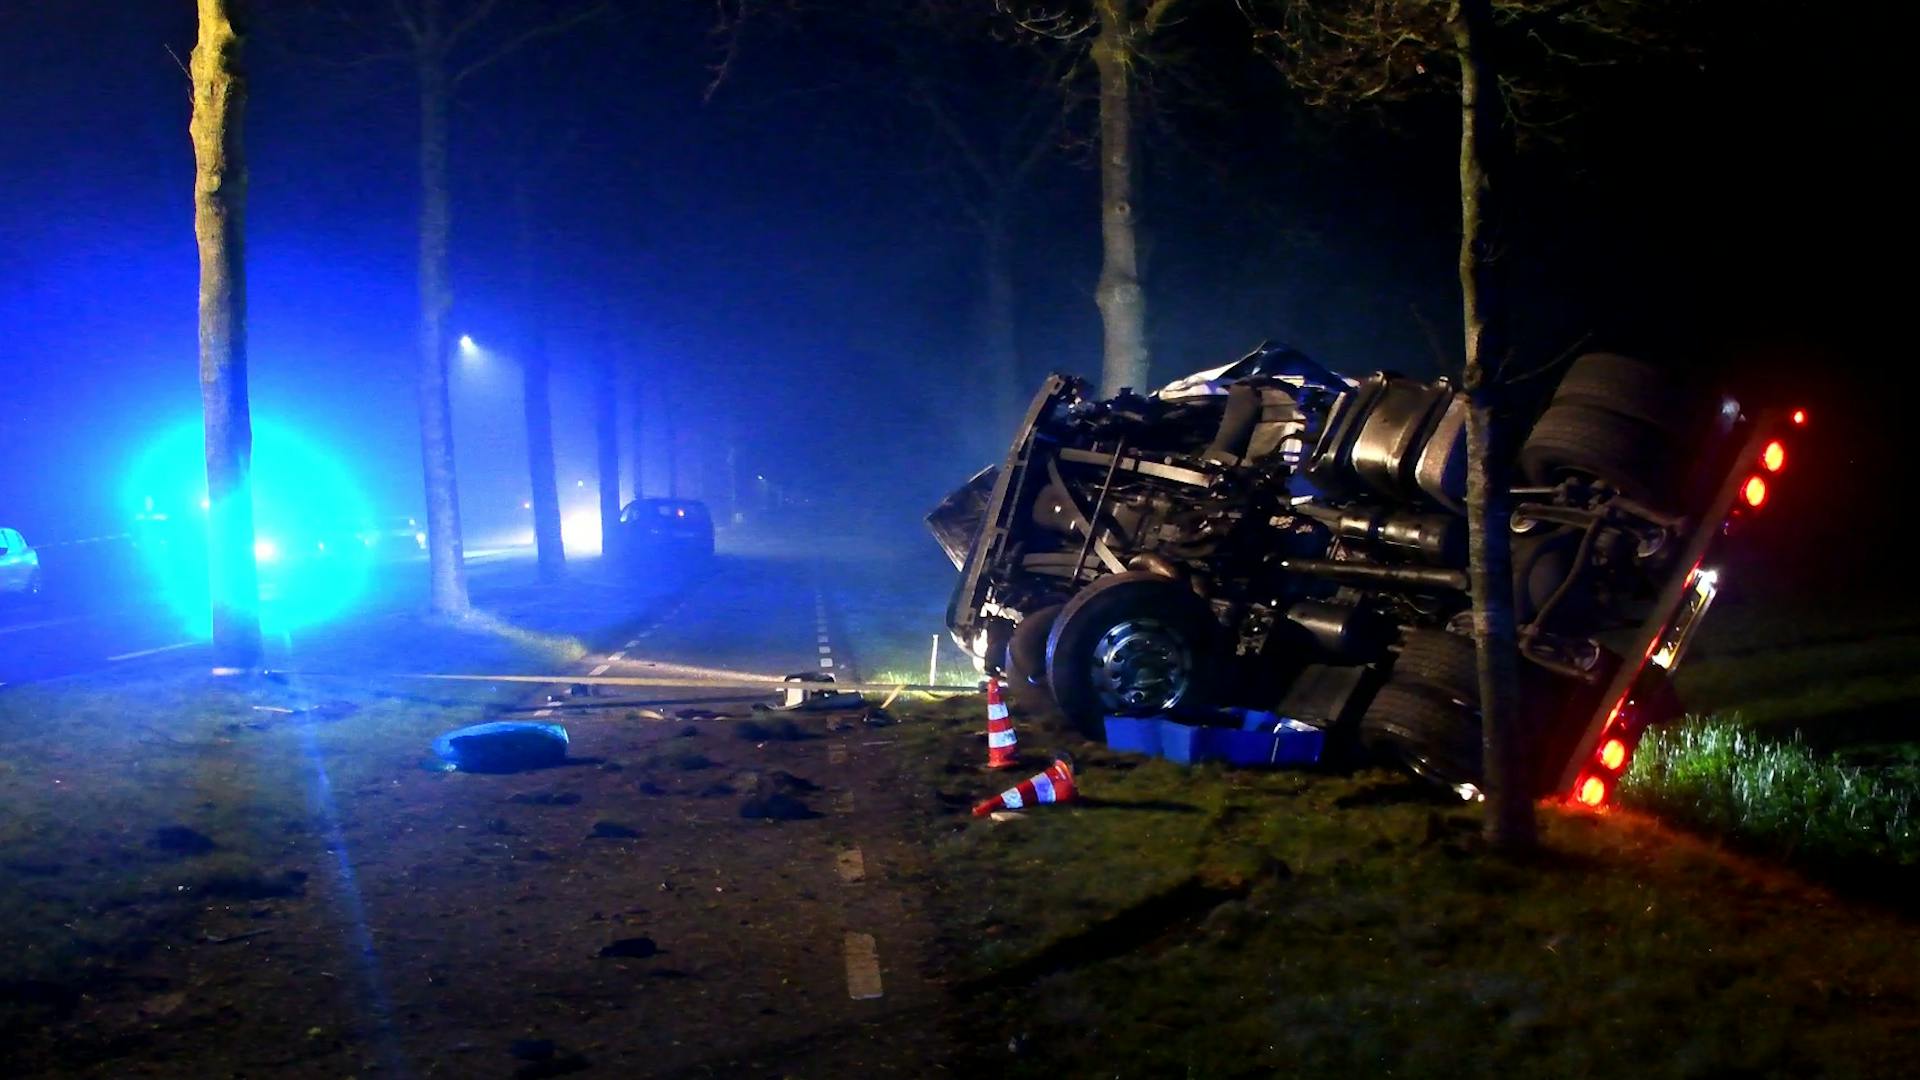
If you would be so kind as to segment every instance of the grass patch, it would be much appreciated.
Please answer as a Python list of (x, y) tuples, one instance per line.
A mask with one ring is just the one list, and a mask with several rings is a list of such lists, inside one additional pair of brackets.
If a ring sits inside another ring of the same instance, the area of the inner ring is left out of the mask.
[(1479, 843), (1479, 812), (1396, 775), (1188, 768), (1114, 754), (1063, 732), (1037, 708), (1015, 708), (1029, 765), (1058, 745), (1076, 753), (1084, 800), (1002, 824), (966, 819), (965, 805), (1013, 779), (981, 771), (977, 696), (915, 708), (901, 730), (934, 797), (929, 822), (951, 981), (994, 991), (971, 997), (965, 1023), (981, 1060), (965, 1064), (1005, 1074), (1158, 1076), (1597, 1075), (1628, 1068), (1651, 1076), (1900, 1074), (1920, 1033), (1920, 975), (1907, 960), (1920, 943), (1915, 927), (1743, 862), (1632, 812), (1542, 814), (1548, 856), (1520, 865), (1487, 855)]
[(1781, 742), (1750, 730), (1740, 719), (1706, 718), (1647, 734), (1620, 788), (1622, 799), (1675, 821), (1748, 840), (1769, 851), (1786, 856), (1812, 855), (1822, 860), (1868, 861), (1920, 867), (1920, 821), (1916, 821), (1916, 790), (1920, 790), (1920, 755), (1910, 743), (1881, 768), (1865, 767), (1815, 752), (1797, 735)]

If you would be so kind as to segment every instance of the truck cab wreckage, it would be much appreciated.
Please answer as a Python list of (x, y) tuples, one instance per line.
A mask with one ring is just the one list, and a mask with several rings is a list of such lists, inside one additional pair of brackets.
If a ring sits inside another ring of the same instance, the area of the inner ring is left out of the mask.
[[(1389, 760), (1471, 799), (1481, 780), (1479, 697), (1467, 573), (1465, 396), (1447, 380), (1422, 381), (1387, 372), (1347, 378), (1284, 346), (1264, 345), (1236, 362), (1181, 379), (1155, 392), (1095, 399), (1082, 379), (1055, 374), (1035, 394), (1003, 462), (977, 473), (928, 515), (929, 528), (960, 573), (946, 613), (951, 636), (983, 667), (1048, 691), (1072, 723), (1097, 737), (1107, 716), (1173, 714), (1235, 705), (1263, 709), (1322, 728), (1329, 744), (1366, 759)], [(1516, 444), (1516, 482), (1507, 493), (1521, 664), (1520, 707), (1535, 791), (1596, 806), (1608, 801), (1646, 727), (1682, 713), (1670, 681), (1720, 584), (1716, 558), (1742, 519), (1760, 510), (1787, 457), (1786, 436), (1806, 415), (1744, 409), (1735, 399), (1685, 389), (1656, 367), (1612, 353), (1576, 358)]]

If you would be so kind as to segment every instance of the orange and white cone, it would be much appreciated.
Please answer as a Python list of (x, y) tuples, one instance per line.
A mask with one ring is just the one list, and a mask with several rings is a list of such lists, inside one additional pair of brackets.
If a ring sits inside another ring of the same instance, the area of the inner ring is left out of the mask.
[(1011, 723), (1009, 710), (1004, 700), (1000, 682), (997, 677), (989, 677), (986, 690), (987, 716), (988, 769), (1012, 768), (1018, 765), (1017, 735)]
[(998, 810), (1019, 810), (1034, 806), (1072, 801), (1076, 797), (1077, 791), (1071, 765), (1065, 759), (1056, 759), (1053, 764), (1043, 771), (994, 797), (984, 800), (973, 808), (972, 817), (984, 817)]

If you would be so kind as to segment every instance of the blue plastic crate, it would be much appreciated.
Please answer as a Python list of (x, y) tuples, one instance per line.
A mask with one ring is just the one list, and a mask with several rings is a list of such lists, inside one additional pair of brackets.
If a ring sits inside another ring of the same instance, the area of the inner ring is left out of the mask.
[(1161, 739), (1160, 731), (1163, 717), (1131, 717), (1109, 716), (1105, 718), (1106, 737), (1110, 748), (1120, 751), (1156, 755), (1160, 753)]
[(1239, 766), (1311, 765), (1318, 761), (1324, 748), (1324, 733), (1309, 725), (1262, 710), (1230, 709), (1220, 715), (1238, 721), (1239, 727), (1212, 726), (1183, 723), (1163, 715), (1148, 717), (1107, 717), (1105, 721), (1108, 744), (1113, 749), (1156, 756), (1184, 765), (1210, 761)]

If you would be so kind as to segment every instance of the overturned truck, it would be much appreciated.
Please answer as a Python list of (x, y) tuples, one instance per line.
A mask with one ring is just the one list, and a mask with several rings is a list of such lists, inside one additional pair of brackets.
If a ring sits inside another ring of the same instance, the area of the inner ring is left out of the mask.
[[(1170, 713), (1234, 705), (1266, 709), (1323, 728), (1331, 745), (1368, 759), (1392, 761), (1470, 798), (1481, 781), (1481, 736), (1466, 559), (1465, 396), (1447, 380), (1423, 381), (1387, 372), (1346, 378), (1286, 346), (1264, 345), (1234, 363), (1186, 377), (1151, 394), (1095, 399), (1082, 379), (1054, 374), (1037, 392), (1002, 464), (977, 473), (928, 515), (929, 527), (960, 573), (946, 614), (952, 637), (986, 669), (1047, 690), (1072, 722), (1097, 738), (1107, 716)], [(1681, 713), (1670, 680), (1719, 585), (1716, 557), (1741, 518), (1759, 510), (1786, 458), (1786, 434), (1806, 416), (1751, 409), (1629, 357), (1592, 352), (1572, 362), (1517, 444), (1516, 484), (1508, 490), (1524, 728), (1535, 793), (1605, 803), (1646, 727)]]

